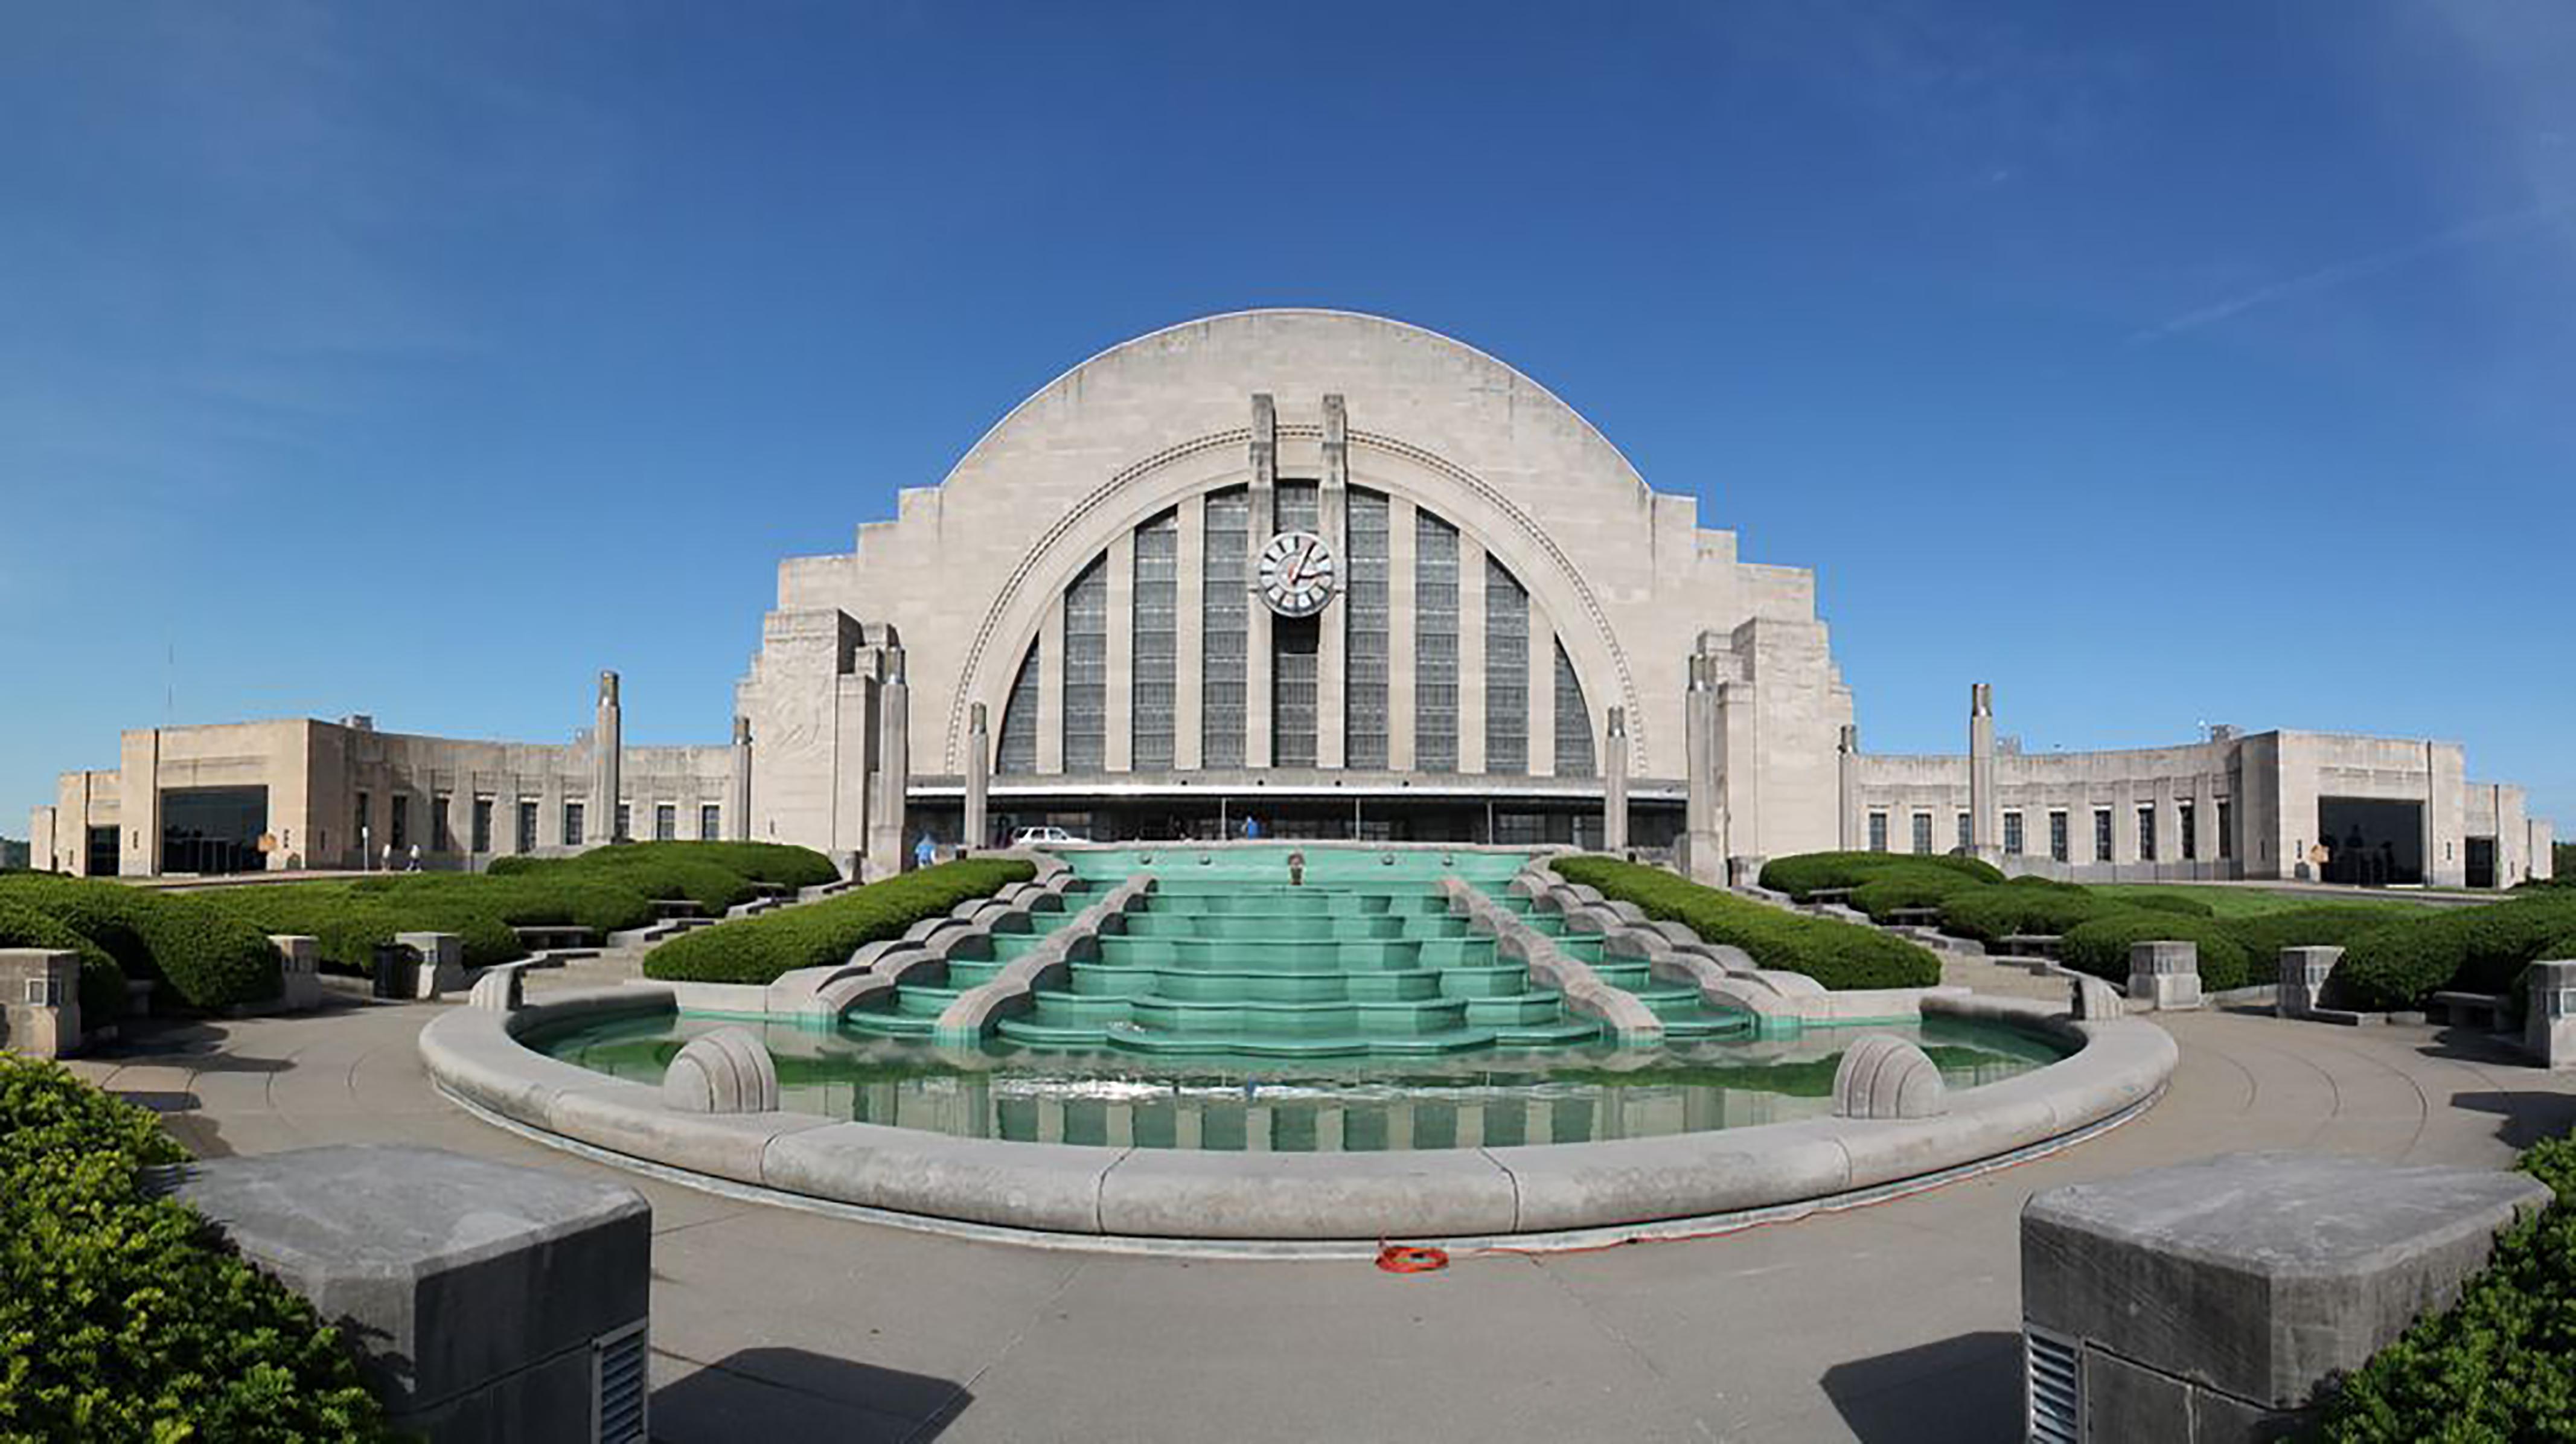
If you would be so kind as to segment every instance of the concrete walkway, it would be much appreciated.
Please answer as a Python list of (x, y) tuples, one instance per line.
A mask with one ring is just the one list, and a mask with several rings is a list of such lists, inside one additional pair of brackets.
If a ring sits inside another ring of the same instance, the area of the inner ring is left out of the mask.
[(2032, 1190), (2238, 1148), (2308, 1148), (2397, 1160), (2504, 1166), (2523, 1143), (2568, 1129), (2576, 1080), (2518, 1066), (2483, 1040), (2422, 1028), (2348, 1029), (2221, 1013), (2168, 1016), (2183, 1057), (2169, 1096), (2147, 1116), (2063, 1155), (1874, 1208), (1718, 1238), (1568, 1255), (1463, 1257), (1444, 1273), (1394, 1277), (1362, 1264), (1248, 1264), (1127, 1259), (966, 1243), (739, 1202), (613, 1172), (477, 1123), (434, 1094), (417, 1064), (413, 1037), (441, 1003), (173, 1028), (77, 1067), (87, 1076), (159, 1110), (199, 1153), (260, 1152), (335, 1141), (400, 1140), (634, 1183), (655, 1206), (654, 1433), (672, 1441), (764, 1438), (834, 1440), (1999, 1440), (2019, 1437), (2017, 1211)]

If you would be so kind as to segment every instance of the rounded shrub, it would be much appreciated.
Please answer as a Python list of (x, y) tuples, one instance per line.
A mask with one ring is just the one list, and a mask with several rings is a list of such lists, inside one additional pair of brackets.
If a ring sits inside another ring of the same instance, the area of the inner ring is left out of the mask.
[(2124, 984), (2129, 976), (2131, 945), (2141, 941), (2166, 940), (2194, 943), (2198, 951), (2199, 974), (2203, 990), (2215, 992), (2248, 986), (2248, 957), (2243, 947), (2227, 929), (2211, 920), (2154, 912), (2123, 910), (2080, 923), (2062, 934), (2061, 959), (2070, 969)]
[(1991, 943), (2013, 935), (2064, 935), (2080, 924), (2120, 911), (2118, 905), (2090, 890), (2058, 884), (2030, 885), (2020, 880), (2001, 885), (1964, 889), (1943, 898), (1941, 926), (1946, 932)]
[(144, 1169), (187, 1159), (147, 1112), (87, 1085), (56, 1064), (0, 1052), (0, 1439), (364, 1440), (385, 1437), (380, 1413), (336, 1331), (324, 1324), (309, 1304), (241, 1259), (201, 1217), (146, 1185)]
[(1565, 880), (1593, 885), (1608, 898), (1633, 902), (1652, 917), (1681, 922), (1709, 942), (1739, 947), (1764, 968), (1803, 973), (1832, 990), (1933, 986), (1940, 981), (1941, 963), (1931, 952), (1903, 939), (1870, 928), (1834, 919), (1805, 916), (1697, 884), (1661, 869), (1601, 856), (1557, 858), (1551, 865)]
[(2442, 911), (2382, 924), (2352, 936), (2331, 980), (2331, 995), (2344, 1006), (2371, 1011), (2416, 1009), (2435, 991), (2456, 990), (2491, 993), (2505, 992), (2527, 964), (2576, 928), (2576, 897), (2540, 894), (2495, 904)]
[(2279, 952), (2288, 947), (2348, 946), (2353, 936), (2397, 919), (2387, 908), (2322, 903), (2223, 920), (2225, 927), (2247, 952), (2249, 981), (2258, 984), (2277, 981)]
[(0, 883), (0, 898), (9, 898), (50, 915), (95, 942), (131, 974), (161, 980), (191, 1007), (216, 1008), (274, 998), (282, 989), (279, 959), (263, 933), (202, 898), (187, 894), (140, 889), (114, 882), (31, 874)]
[(1952, 870), (1978, 882), (2001, 883), (2004, 875), (1991, 865), (1970, 857), (1946, 854), (1923, 855), (1859, 851), (1836, 851), (1792, 855), (1767, 861), (1760, 876), (1760, 886), (1803, 900), (1819, 888), (1857, 888), (1891, 868), (1934, 867)]
[(2111, 900), (2122, 906), (2157, 913), (2196, 918), (2214, 918), (2217, 912), (2208, 902), (2175, 894), (2159, 893), (2147, 893), (2136, 895), (2115, 895)]
[(946, 913), (959, 904), (1035, 876), (1032, 864), (1014, 859), (966, 859), (906, 873), (816, 902), (693, 931), (657, 946), (644, 957), (645, 976), (661, 980), (765, 984), (795, 969), (838, 964), (865, 943), (898, 936), (919, 920)]
[(1853, 890), (1850, 903), (1876, 921), (1885, 922), (1896, 910), (1938, 906), (1952, 893), (1986, 885), (1958, 870), (1938, 867), (1918, 866), (1886, 868)]

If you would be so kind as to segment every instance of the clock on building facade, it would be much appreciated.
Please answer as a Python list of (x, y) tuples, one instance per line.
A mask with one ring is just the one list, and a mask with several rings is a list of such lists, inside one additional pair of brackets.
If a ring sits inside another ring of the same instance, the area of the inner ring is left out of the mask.
[(1300, 618), (1318, 615), (1334, 596), (1338, 581), (1337, 563), (1329, 543), (1317, 533), (1302, 530), (1280, 532), (1265, 545), (1260, 555), (1257, 584), (1260, 594), (1272, 611), (1284, 617)]

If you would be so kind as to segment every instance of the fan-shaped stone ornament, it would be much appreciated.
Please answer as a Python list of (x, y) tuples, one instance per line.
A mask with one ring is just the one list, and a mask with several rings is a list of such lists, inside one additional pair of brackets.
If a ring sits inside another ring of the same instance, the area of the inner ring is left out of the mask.
[(694, 1113), (741, 1113), (777, 1111), (781, 1093), (774, 1063), (760, 1041), (746, 1029), (725, 1026), (692, 1040), (676, 1055), (666, 1071), (662, 1089), (665, 1104), (675, 1110)]
[(1833, 1112), (1836, 1117), (1864, 1119), (1907, 1119), (1933, 1117), (1946, 1112), (1946, 1089), (1936, 1066), (1916, 1044), (1891, 1034), (1870, 1034), (1854, 1042), (1845, 1052), (1833, 1085)]

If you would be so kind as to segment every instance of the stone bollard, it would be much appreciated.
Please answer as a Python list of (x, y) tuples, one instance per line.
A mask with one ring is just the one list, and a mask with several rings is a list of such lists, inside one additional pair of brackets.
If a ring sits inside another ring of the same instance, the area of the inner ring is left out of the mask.
[(2198, 1009), (2202, 1002), (2196, 944), (2184, 941), (2159, 940), (2133, 942), (2130, 954), (2129, 1006), (2138, 1011), (2174, 1011)]
[(284, 1011), (296, 1011), (312, 1008), (321, 1001), (321, 986), (319, 972), (319, 939), (302, 935), (270, 935), (269, 940), (279, 953), (281, 965), (281, 991), (277, 1006)]
[(780, 1088), (774, 1062), (758, 1038), (745, 1029), (729, 1025), (692, 1039), (672, 1060), (662, 1084), (665, 1106), (688, 1113), (732, 1113), (773, 1112), (779, 1108)]
[(420, 999), (433, 999), (466, 986), (461, 936), (442, 932), (405, 932), (396, 934), (396, 944), (412, 951), (419, 959), (411, 996)]
[(2022, 1208), (2020, 1253), (2029, 1438), (2073, 1440), (2267, 1440), (2304, 1436), (2319, 1387), (2399, 1337), (2419, 1315), (2444, 1309), (2485, 1262), (2496, 1231), (2548, 1204), (2549, 1188), (2528, 1175), (2484, 1169), (2393, 1166), (2379, 1159), (2268, 1152), (2215, 1157), (2039, 1192)]
[(638, 1444), (648, 1436), (647, 1326), (652, 1272), (651, 1206), (632, 1188), (430, 1149), (387, 1145), (337, 1145), (189, 1163), (159, 1172), (154, 1181), (206, 1217), (246, 1259), (309, 1300), (355, 1354), (361, 1377), (400, 1435), (432, 1441), (603, 1439)]
[(2576, 960), (2548, 960), (2531, 963), (2528, 981), (2528, 1006), (2525, 1029), (2527, 1047), (2541, 1066), (2555, 1069), (2576, 1068)]
[(2278, 955), (2278, 981), (2275, 1010), (2277, 1016), (2285, 1018), (2312, 1018), (2321, 1004), (2327, 980), (2344, 953), (2341, 947), (2308, 946), (2282, 948)]
[(2079, 975), (2072, 980), (2071, 1012), (2075, 1019), (2081, 1021), (2109, 1021), (2125, 1016), (2124, 1001), (2109, 983), (2099, 978)]
[(78, 993), (79, 959), (76, 952), (35, 949), (0, 949), (0, 1047), (36, 1058), (60, 1058), (77, 1050), (83, 1035)]
[(1946, 1112), (1946, 1088), (1936, 1066), (1916, 1044), (1891, 1034), (1870, 1034), (1855, 1041), (1844, 1053), (1833, 1084), (1833, 1112), (1836, 1117), (1863, 1119), (1904, 1119), (1934, 1117)]

